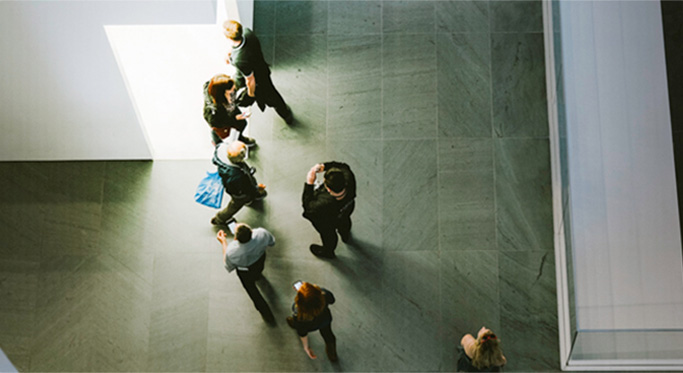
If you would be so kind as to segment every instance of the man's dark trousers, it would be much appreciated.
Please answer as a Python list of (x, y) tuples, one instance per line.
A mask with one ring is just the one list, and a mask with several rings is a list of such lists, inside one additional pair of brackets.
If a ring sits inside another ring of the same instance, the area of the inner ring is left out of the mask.
[(351, 211), (335, 221), (312, 221), (313, 226), (320, 235), (322, 240), (322, 245), (325, 250), (334, 251), (338, 243), (337, 231), (341, 235), (344, 241), (346, 241), (345, 237), (349, 237), (352, 223), (350, 217)]
[(256, 286), (256, 280), (260, 277), (264, 267), (266, 255), (265, 252), (256, 262), (249, 266), (247, 271), (237, 269), (237, 274), (243, 286), (259, 312), (263, 315), (272, 314), (272, 313), (268, 305)]
[(265, 106), (271, 107), (275, 109), (279, 116), (286, 118), (290, 115), (290, 111), (281, 95), (274, 86), (272, 81), (270, 75), (263, 77), (259, 77), (262, 81), (256, 80), (256, 92), (255, 92), (257, 104), (262, 111), (265, 109)]

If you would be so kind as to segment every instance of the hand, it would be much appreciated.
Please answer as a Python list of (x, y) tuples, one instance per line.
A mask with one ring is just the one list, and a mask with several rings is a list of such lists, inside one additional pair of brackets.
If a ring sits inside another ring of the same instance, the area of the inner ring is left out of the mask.
[(317, 357), (314, 353), (312, 349), (308, 348), (309, 349), (305, 349), (305, 350), (308, 355), (310, 359), (316, 359)]
[(230, 65), (231, 63), (230, 64), (230, 59), (232, 52), (233, 51), (228, 51), (226, 55), (225, 60), (226, 64)]
[(313, 174), (324, 171), (324, 164), (320, 163), (321, 164), (315, 164), (309, 171), (309, 173), (313, 173)]
[(226, 233), (222, 230), (219, 230), (217, 234), (217, 240), (223, 244), (225, 244), (227, 241), (226, 237)]
[(260, 183), (258, 184), (258, 188), (262, 190), (266, 189), (266, 186), (264, 184)]
[(243, 120), (249, 118), (251, 114), (251, 111), (246, 111), (237, 115), (236, 114), (236, 119), (239, 120)]
[(320, 165), (318, 163), (311, 168), (307, 174), (306, 181), (307, 184), (312, 185), (314, 184), (316, 178), (316, 174)]

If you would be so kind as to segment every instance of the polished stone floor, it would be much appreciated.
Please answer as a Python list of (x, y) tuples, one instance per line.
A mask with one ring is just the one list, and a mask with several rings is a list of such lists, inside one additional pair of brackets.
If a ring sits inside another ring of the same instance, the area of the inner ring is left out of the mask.
[[(225, 272), (214, 228), (208, 223), (214, 211), (193, 202), (194, 188), (212, 164), (207, 161), (0, 163), (0, 346), (20, 371), (454, 371), (459, 339), (484, 325), (499, 333), (508, 361), (507, 371), (553, 371), (559, 368), (549, 150), (545, 95), (541, 1), (457, 1), (256, 1), (254, 26), (273, 69), (273, 79), (296, 114), (296, 124), (288, 128), (271, 109), (255, 115), (249, 129), (260, 145), (249, 158), (270, 194), (262, 204), (240, 210), (237, 219), (272, 231), (278, 242), (269, 252), (261, 288), (279, 321), (275, 327), (262, 322), (235, 275)], [(321, 260), (309, 254), (308, 245), (320, 239), (301, 214), (300, 199), (306, 172), (314, 163), (328, 160), (346, 161), (355, 172), (358, 183), (357, 207), (353, 215), (353, 244), (338, 246), (336, 260)], [(317, 360), (307, 358), (295, 333), (285, 323), (294, 294), (291, 283), (300, 278), (333, 290), (338, 301), (331, 307), (341, 362), (332, 365), (324, 355), (324, 343), (317, 333), (310, 338)]]

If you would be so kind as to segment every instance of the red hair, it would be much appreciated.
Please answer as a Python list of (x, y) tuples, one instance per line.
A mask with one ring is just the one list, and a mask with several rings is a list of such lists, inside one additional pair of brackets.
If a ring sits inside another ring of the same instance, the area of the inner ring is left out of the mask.
[(326, 306), (325, 298), (321, 288), (314, 284), (303, 282), (302, 286), (299, 289), (295, 298), (295, 302), (297, 309), (297, 319), (301, 321), (308, 321), (312, 320), (323, 312)]
[(223, 104), (227, 103), (225, 96), (225, 92), (233, 88), (235, 84), (233, 79), (227, 75), (223, 74), (218, 74), (213, 76), (209, 82), (208, 91), (214, 102), (218, 104)]

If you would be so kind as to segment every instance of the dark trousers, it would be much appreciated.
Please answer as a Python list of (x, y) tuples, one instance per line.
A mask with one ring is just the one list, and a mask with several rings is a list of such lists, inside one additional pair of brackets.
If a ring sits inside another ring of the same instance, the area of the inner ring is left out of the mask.
[(331, 323), (326, 326), (319, 329), (320, 332), (325, 342), (327, 354), (331, 359), (336, 360), (336, 338), (331, 329)]
[(274, 86), (269, 75), (262, 77), (256, 78), (256, 100), (259, 107), (263, 112), (266, 106), (271, 107), (275, 109), (279, 116), (286, 118), (290, 115), (290, 111), (281, 95)]
[(231, 196), (230, 195), (231, 199), (227, 206), (216, 214), (216, 216), (221, 222), (225, 222), (234, 216), (244, 205), (253, 200), (253, 198), (248, 196)]
[(259, 198), (263, 198), (268, 193), (263, 189), (258, 188), (256, 196), (233, 196), (228, 194), (231, 199), (227, 206), (223, 209), (217, 213), (215, 217), (221, 222), (226, 222), (230, 219), (246, 204), (251, 202), (255, 199)]
[(312, 222), (314, 227), (321, 237), (323, 247), (328, 250), (335, 250), (338, 243), (337, 231), (342, 237), (350, 235), (351, 223), (350, 215), (345, 215), (335, 221), (316, 221)]
[(262, 313), (270, 313), (270, 308), (256, 286), (256, 280), (260, 277), (264, 267), (266, 256), (265, 252), (256, 262), (247, 268), (248, 270), (243, 270), (237, 269), (237, 274), (245, 290), (253, 302), (256, 309)]

